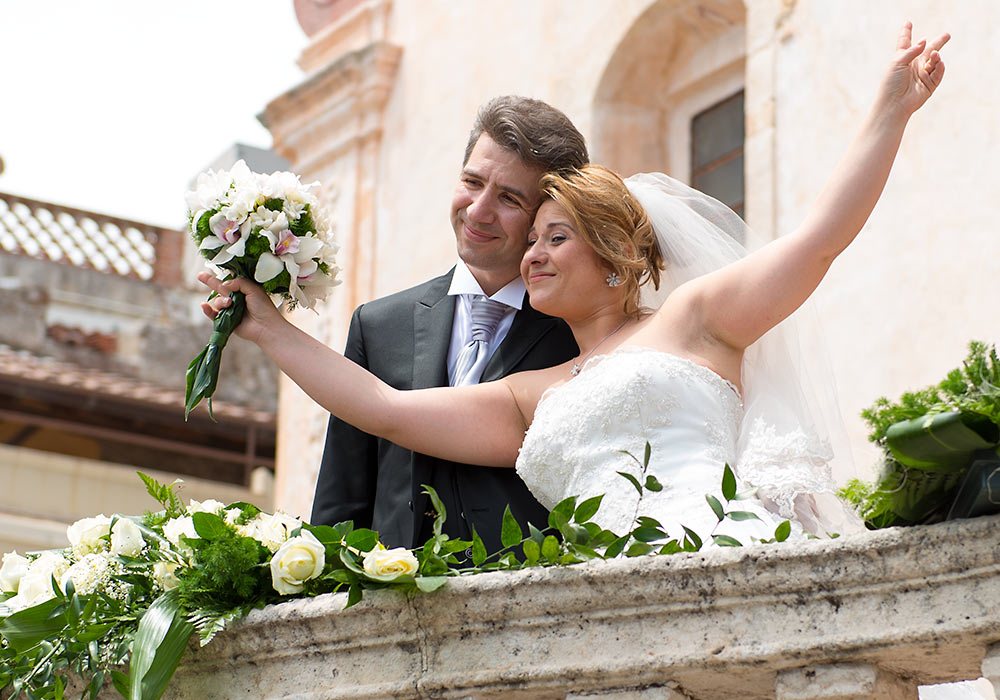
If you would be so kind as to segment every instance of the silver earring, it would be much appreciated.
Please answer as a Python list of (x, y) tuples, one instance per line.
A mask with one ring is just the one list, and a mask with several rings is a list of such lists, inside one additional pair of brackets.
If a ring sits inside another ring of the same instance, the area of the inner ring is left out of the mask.
[(618, 274), (614, 272), (611, 272), (606, 279), (606, 282), (609, 287), (616, 287), (622, 284), (622, 280)]

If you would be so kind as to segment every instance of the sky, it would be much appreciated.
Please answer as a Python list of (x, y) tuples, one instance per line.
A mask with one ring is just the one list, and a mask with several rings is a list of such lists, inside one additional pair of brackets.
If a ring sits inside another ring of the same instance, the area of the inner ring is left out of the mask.
[(192, 179), (235, 141), (270, 148), (271, 134), (255, 119), (268, 102), (301, 81), (304, 75), (295, 62), (309, 41), (295, 19), (292, 0), (174, 0), (155, 2), (128, 0), (4, 0), (0, 5), (0, 64), (4, 70), (0, 89), (0, 156), (4, 163), (0, 191), (175, 228), (185, 224), (184, 193)]

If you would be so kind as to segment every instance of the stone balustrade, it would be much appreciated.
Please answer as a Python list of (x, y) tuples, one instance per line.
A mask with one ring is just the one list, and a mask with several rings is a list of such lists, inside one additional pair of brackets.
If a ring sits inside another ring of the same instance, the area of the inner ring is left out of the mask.
[(361, 603), (346, 611), (344, 594), (290, 602), (258, 611), (202, 649), (188, 651), (165, 698), (180, 700), (235, 698), (360, 699), (393, 698), (537, 698), (558, 700), (596, 696), (669, 700), (865, 698), (892, 700), (917, 697), (917, 685), (986, 677), (1000, 683), (1000, 516), (905, 529), (894, 529), (831, 540), (790, 543), (479, 575), (455, 580), (433, 594), (408, 596), (392, 591), (369, 591)]

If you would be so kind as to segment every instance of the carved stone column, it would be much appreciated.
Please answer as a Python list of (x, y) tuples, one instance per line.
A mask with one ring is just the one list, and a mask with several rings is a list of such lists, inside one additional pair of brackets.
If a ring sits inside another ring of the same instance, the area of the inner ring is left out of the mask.
[(775, 690), (776, 700), (918, 700), (917, 684), (866, 663), (840, 663), (785, 670), (778, 673)]
[[(328, 208), (340, 250), (337, 256), (343, 282), (316, 314), (296, 310), (290, 317), (296, 324), (333, 347), (342, 349), (352, 308), (373, 296), (377, 246), (376, 205), (383, 126), (383, 111), (394, 84), (403, 49), (386, 41), (386, 19), (392, 4), (387, 0), (367, 0), (346, 5), (349, 9), (313, 35), (299, 62), (308, 75), (302, 82), (268, 104), (260, 119), (272, 133), (275, 151), (288, 160), (304, 182), (317, 180), (324, 184), (318, 196)], [(279, 390), (278, 452), (276, 474), (276, 506), (293, 513), (308, 516), (328, 415), (286, 380)]]

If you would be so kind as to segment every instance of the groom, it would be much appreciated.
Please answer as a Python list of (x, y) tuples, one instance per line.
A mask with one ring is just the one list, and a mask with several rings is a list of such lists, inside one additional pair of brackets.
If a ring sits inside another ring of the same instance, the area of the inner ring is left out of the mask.
[[(413, 288), (358, 306), (351, 320), (345, 355), (397, 389), (409, 389), (466, 384), (497, 379), (513, 372), (543, 368), (564, 362), (577, 354), (577, 347), (566, 324), (531, 309), (518, 269), (526, 244), (526, 234), (542, 198), (537, 184), (543, 172), (580, 167), (589, 161), (584, 139), (564, 114), (541, 101), (506, 95), (481, 106), (466, 148), (464, 163), (450, 208), (459, 260), (450, 272)], [(331, 416), (310, 520), (317, 525), (353, 520), (355, 526), (376, 529), (387, 546), (416, 547), (430, 538), (433, 515), (430, 501), (422, 492), (422, 484), (433, 485), (448, 511), (444, 531), (453, 538), (471, 539), (473, 526), (490, 553), (499, 551), (502, 514), (507, 504), (525, 531), (527, 521), (544, 528), (548, 513), (533, 497), (512, 469), (461, 465), (419, 454), (362, 432)]]

